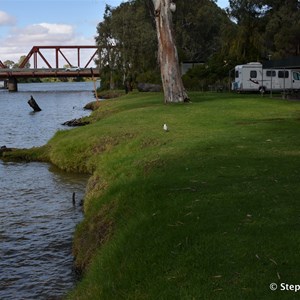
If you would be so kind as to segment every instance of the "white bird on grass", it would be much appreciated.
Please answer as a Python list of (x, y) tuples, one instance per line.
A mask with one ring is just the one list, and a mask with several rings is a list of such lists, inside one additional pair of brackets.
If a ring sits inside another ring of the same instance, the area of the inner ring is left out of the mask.
[(164, 124), (163, 127), (164, 131), (168, 132), (166, 131), (168, 131), (168, 127), (167, 124)]

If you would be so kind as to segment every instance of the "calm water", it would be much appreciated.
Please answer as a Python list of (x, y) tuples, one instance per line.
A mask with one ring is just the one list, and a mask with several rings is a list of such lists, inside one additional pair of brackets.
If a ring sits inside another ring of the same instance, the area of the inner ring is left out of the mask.
[[(46, 163), (5, 163), (0, 160), (0, 299), (6, 300), (33, 299), (59, 299), (74, 286), (75, 275), (72, 269), (73, 258), (71, 254), (72, 235), (75, 227), (82, 218), (81, 207), (72, 205), (72, 195), (75, 191), (77, 203), (83, 198), (87, 177), (81, 175), (64, 173)], [(69, 129), (59, 124), (68, 120), (86, 115), (91, 112), (83, 110), (84, 105), (93, 100), (93, 83), (49, 83), (45, 84), (18, 84), (18, 93), (10, 93), (0, 89), (0, 146), (24, 148), (43, 145), (50, 139), (57, 130), (64, 130)], [(27, 103), (32, 94), (43, 111), (34, 113)]]

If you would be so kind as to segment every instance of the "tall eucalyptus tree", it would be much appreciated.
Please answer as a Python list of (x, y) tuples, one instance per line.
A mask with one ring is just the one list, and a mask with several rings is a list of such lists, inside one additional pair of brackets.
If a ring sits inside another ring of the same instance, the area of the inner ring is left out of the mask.
[(177, 50), (173, 33), (172, 15), (176, 10), (176, 5), (174, 0), (152, 0), (153, 7), (156, 26), (156, 29), (158, 41), (158, 55), (160, 66), (162, 83), (164, 94), (164, 103), (180, 102), (184, 102), (188, 101), (188, 95), (183, 85), (179, 63)]

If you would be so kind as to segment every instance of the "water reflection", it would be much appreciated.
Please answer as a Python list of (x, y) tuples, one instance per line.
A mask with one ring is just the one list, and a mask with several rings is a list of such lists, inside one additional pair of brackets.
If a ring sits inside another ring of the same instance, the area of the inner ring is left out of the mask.
[[(71, 174), (59, 171), (55, 168), (43, 163), (0, 163), (0, 175), (2, 179), (0, 185), (0, 241), (1, 245), (0, 278), (0, 299), (47, 299), (61, 296), (74, 285), (74, 275), (72, 269), (73, 260), (71, 254), (72, 235), (75, 227), (82, 216), (82, 211), (78, 205), (74, 207), (72, 201), (72, 195), (74, 191), (78, 200), (84, 198), (84, 189), (87, 177), (83, 175)], [(9, 187), (14, 184), (14, 191)]]

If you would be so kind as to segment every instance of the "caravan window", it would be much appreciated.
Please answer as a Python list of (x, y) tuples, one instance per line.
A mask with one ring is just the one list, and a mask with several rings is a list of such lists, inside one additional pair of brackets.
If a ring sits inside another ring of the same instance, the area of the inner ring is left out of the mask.
[(251, 70), (250, 73), (250, 78), (257, 78), (257, 71), (253, 70)]
[(293, 79), (296, 80), (300, 80), (300, 73), (298, 72), (293, 72)]
[(289, 72), (287, 71), (278, 71), (278, 77), (281, 78), (288, 78), (289, 76)]
[(276, 71), (272, 70), (273, 71), (267, 70), (266, 72), (266, 76), (269, 77), (276, 77)]
[(235, 72), (235, 78), (238, 78), (239, 76), (239, 71), (237, 69)]

